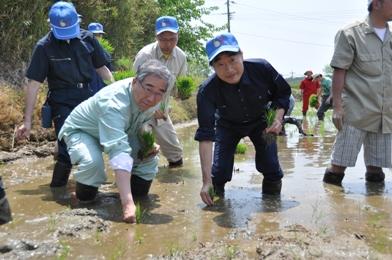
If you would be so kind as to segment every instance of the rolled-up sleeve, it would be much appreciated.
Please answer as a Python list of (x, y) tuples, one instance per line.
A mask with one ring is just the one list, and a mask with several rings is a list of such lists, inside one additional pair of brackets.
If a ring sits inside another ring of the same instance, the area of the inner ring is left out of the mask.
[(196, 141), (213, 141), (215, 137), (215, 116), (216, 106), (214, 101), (213, 103), (213, 97), (211, 91), (206, 91), (205, 86), (201, 86), (197, 95), (197, 114), (199, 127), (196, 131), (195, 138)]
[(335, 41), (335, 48), (333, 56), (330, 64), (332, 68), (344, 69), (345, 70), (349, 69), (353, 61), (355, 53), (355, 51), (352, 45), (352, 43), (350, 43), (350, 37), (342, 30), (341, 30), (336, 34)]

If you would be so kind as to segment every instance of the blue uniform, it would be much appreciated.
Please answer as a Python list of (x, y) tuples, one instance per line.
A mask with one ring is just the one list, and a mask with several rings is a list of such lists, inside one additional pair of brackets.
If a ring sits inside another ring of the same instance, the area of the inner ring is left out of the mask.
[(222, 81), (214, 74), (200, 86), (197, 97), (197, 107), (199, 127), (195, 135), (195, 141), (214, 141), (215, 143), (212, 171), (213, 182), (217, 184), (223, 184), (231, 180), (233, 169), (235, 148), (241, 138), (248, 136), (254, 144), (256, 151), (256, 167), (258, 171), (263, 173), (264, 177), (272, 181), (280, 180), (283, 174), (278, 161), (276, 143), (267, 145), (262, 136), (263, 131), (267, 126), (265, 116), (265, 109), (270, 101), (273, 108), (283, 108), (286, 112), (289, 107), (289, 97), (291, 93), (291, 88), (283, 78), (266, 60), (260, 59), (244, 60), (244, 72), (239, 83), (234, 85)]
[[(91, 33), (85, 30), (81, 30), (80, 37), (69, 40), (69, 42), (55, 38), (52, 32), (50, 32), (37, 42), (33, 52), (30, 64), (27, 70), (26, 77), (42, 83), (47, 78), (49, 90), (48, 95), (48, 102), (52, 109), (52, 118), (54, 122), (56, 134), (57, 135), (67, 117), (74, 107), (91, 96), (92, 92), (89, 86), (96, 68), (102, 67), (109, 62), (106, 59), (101, 46)], [(67, 152), (65, 143), (62, 140), (59, 144), (58, 161), (71, 165), (69, 156)]]
[[(93, 78), (90, 84), (91, 89), (93, 93), (94, 94), (98, 92), (101, 89), (107, 85), (105, 83), (96, 71), (94, 71)], [(108, 61), (108, 62), (106, 65), (107, 68), (111, 71), (115, 70), (114, 69), (111, 63), (112, 61), (111, 55), (105, 50), (103, 50), (105, 56)]]

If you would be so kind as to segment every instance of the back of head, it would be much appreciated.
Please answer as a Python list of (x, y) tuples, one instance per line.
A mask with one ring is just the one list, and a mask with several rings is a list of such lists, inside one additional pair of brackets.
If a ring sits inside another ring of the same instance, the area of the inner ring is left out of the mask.
[(163, 32), (168, 31), (174, 33), (178, 33), (179, 29), (179, 26), (175, 17), (169, 16), (161, 16), (163, 17), (159, 17), (156, 21), (155, 27), (155, 31), (156, 35), (158, 35)]
[(141, 82), (148, 76), (154, 75), (162, 79), (167, 82), (166, 86), (166, 90), (174, 81), (174, 77), (169, 70), (163, 63), (158, 60), (154, 59), (152, 59), (145, 62), (137, 68), (136, 77)]
[(78, 37), (80, 34), (80, 21), (79, 16), (75, 8), (72, 3), (60, 1), (52, 5), (49, 12), (49, 21), (55, 38), (62, 40), (69, 40)]

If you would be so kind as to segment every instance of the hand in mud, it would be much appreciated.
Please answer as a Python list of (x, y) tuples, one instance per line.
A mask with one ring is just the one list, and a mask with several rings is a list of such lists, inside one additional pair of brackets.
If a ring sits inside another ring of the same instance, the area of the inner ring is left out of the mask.
[(282, 128), (282, 120), (275, 119), (271, 126), (270, 126), (267, 128), (265, 130), (266, 133), (272, 133), (276, 135), (277, 135), (281, 132)]
[(160, 110), (156, 110), (158, 111), (155, 111), (154, 116), (155, 119), (161, 119), (166, 120), (167, 118), (164, 112)]
[(203, 184), (202, 188), (200, 192), (200, 196), (203, 202), (209, 206), (212, 206), (213, 204), (213, 198), (211, 198), (209, 191), (213, 188), (211, 183), (207, 183), (209, 184)]
[(25, 125), (27, 124), (22, 124), (22, 125), (18, 127), (15, 133), (15, 136), (16, 140), (26, 139), (28, 140), (30, 136), (31, 126)]
[(135, 205), (132, 200), (132, 202), (128, 202), (128, 203), (123, 205), (122, 207), (123, 209), (123, 221), (127, 223), (136, 223), (136, 209)]

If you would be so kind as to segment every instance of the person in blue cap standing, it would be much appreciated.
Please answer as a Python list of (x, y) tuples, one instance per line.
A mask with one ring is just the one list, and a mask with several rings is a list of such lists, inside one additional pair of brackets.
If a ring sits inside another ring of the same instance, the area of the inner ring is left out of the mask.
[[(88, 31), (92, 32), (93, 34), (98, 40), (103, 37), (103, 34), (105, 34), (104, 29), (102, 24), (97, 22), (93, 22), (88, 25)], [(92, 80), (90, 84), (93, 92), (94, 93), (98, 92), (101, 89), (106, 86), (105, 82), (102, 79), (98, 74), (96, 71)], [(105, 55), (108, 62), (106, 65), (110, 71), (114, 71), (112, 64), (112, 58), (110, 54), (104, 48), (103, 50)]]
[[(38, 91), (42, 83), (47, 80), (49, 89), (47, 98), (47, 102), (51, 111), (49, 120), (54, 122), (56, 137), (66, 118), (70, 113), (78, 104), (92, 96), (90, 85), (95, 70), (103, 79), (111, 82), (113, 79), (111, 72), (105, 65), (107, 61), (101, 46), (91, 33), (80, 28), (80, 18), (73, 4), (68, 2), (58, 1), (51, 6), (49, 13), (49, 19), (51, 30), (48, 34), (38, 41), (33, 51), (31, 60), (26, 73), (27, 83), (26, 88), (26, 103), (23, 124), (16, 130), (16, 139), (29, 138), (32, 125), (32, 116), (37, 98)], [(58, 141), (58, 154), (54, 168), (50, 187), (61, 187), (67, 184), (70, 172), (72, 167), (66, 145), (63, 141)]]
[[(206, 51), (209, 63), (216, 72), (201, 84), (197, 96), (197, 114), (199, 126), (195, 135), (195, 140), (199, 141), (199, 150), (203, 183), (200, 195), (204, 203), (210, 206), (214, 203), (209, 193), (212, 187), (218, 196), (224, 196), (225, 184), (232, 179), (235, 149), (241, 138), (248, 136), (256, 149), (255, 161), (257, 170), (263, 174), (262, 193), (270, 195), (279, 195), (281, 191), (283, 173), (279, 164), (276, 140), (269, 143), (263, 138), (263, 132), (278, 135), (282, 128), (283, 117), (289, 106), (289, 98), (291, 94), (291, 88), (281, 75), (274, 69), (270, 63), (263, 59), (244, 60), (242, 52), (234, 35), (230, 33), (222, 33), (206, 42)], [(265, 109), (271, 101), (271, 108), (277, 109), (273, 123), (267, 127)], [(215, 145), (213, 150), (213, 141)]]
[[(152, 59), (157, 59), (167, 66), (170, 71), (176, 78), (187, 73), (187, 62), (185, 53), (177, 46), (179, 26), (175, 17), (169, 16), (163, 16), (156, 19), (155, 32), (157, 41), (146, 46), (141, 49), (136, 56), (133, 66), (133, 70), (136, 71), (145, 61)], [(173, 81), (164, 100), (161, 102), (163, 105), (161, 110), (155, 112), (155, 118), (150, 121), (157, 143), (160, 145), (161, 152), (167, 158), (170, 168), (182, 166), (183, 162), (183, 151), (172, 122), (169, 115), (169, 103), (170, 95), (175, 96), (176, 93), (175, 82)]]

